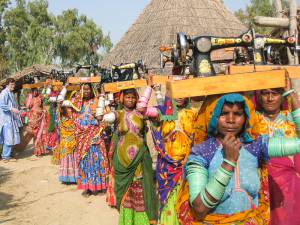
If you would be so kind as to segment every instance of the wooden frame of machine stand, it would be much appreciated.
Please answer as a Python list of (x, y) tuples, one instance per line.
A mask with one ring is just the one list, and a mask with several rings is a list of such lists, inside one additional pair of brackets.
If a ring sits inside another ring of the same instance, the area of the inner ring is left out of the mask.
[(288, 71), (289, 75), (289, 77), (293, 79), (296, 78), (300, 78), (300, 66), (279, 65), (255, 65), (255, 68), (254, 65), (231, 65), (226, 68), (226, 74), (237, 74), (254, 72), (258, 72), (274, 70), (281, 70), (285, 69)]
[[(105, 92), (115, 93), (120, 91), (132, 88), (137, 88), (146, 87), (147, 85), (147, 81), (144, 79), (139, 79), (141, 80), (136, 80), (117, 82), (109, 83), (105, 83), (103, 87)], [(158, 75), (154, 75), (154, 73), (151, 77), (153, 85), (154, 84), (158, 84), (165, 85), (167, 81), (171, 79), (171, 76)]]
[(280, 88), (285, 87), (286, 83), (285, 76), (286, 70), (272, 70), (270, 71), (266, 71), (260, 72), (229, 75), (212, 76), (210, 77), (195, 78), (179, 81), (167, 81), (166, 86), (166, 95), (171, 98), (178, 98), (191, 97), (212, 95), (236, 92), (241, 92), (258, 90), (272, 88)]

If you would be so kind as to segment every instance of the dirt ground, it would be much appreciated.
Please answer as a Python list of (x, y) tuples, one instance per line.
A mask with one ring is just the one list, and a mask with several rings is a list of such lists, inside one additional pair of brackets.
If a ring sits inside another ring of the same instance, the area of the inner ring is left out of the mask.
[(35, 161), (30, 160), (33, 151), (31, 146), (16, 156), (17, 162), (4, 163), (0, 160), (0, 224), (7, 225), (86, 225), (114, 225), (118, 224), (118, 212), (107, 205), (105, 201), (105, 194), (101, 194), (87, 198), (81, 197), (81, 191), (77, 190), (75, 185), (63, 185), (58, 180), (58, 172), (59, 166), (51, 164), (51, 156), (46, 156)]

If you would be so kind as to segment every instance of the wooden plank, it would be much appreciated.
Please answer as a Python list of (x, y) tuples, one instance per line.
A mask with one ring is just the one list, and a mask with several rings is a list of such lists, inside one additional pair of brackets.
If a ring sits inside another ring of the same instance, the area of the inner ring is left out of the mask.
[(41, 83), (27, 84), (23, 84), (22, 87), (24, 89), (28, 89), (39, 88), (44, 86), (44, 82), (39, 82)]
[(167, 89), (166, 95), (172, 98), (179, 98), (188, 97), (203, 96), (235, 92), (251, 91), (256, 90), (271, 88), (279, 88), (285, 86), (285, 70), (272, 70), (274, 71), (261, 72), (249, 73), (230, 75), (214, 76), (210, 77), (196, 78), (180, 81), (167, 81), (166, 87)]
[(72, 84), (88, 83), (99, 83), (101, 82), (101, 78), (99, 77), (68, 77), (68, 82)]
[(54, 86), (63, 86), (63, 82), (57, 81), (52, 81), (51, 85)]
[(136, 88), (143, 87), (147, 86), (147, 81), (144, 79), (140, 79), (142, 80), (138, 80), (124, 81), (120, 82), (108, 83), (104, 84), (104, 91), (107, 92), (115, 93), (120, 91), (132, 88)]
[(69, 85), (66, 87), (67, 91), (72, 91), (76, 90), (76, 91), (80, 90), (80, 86), (78, 85)]
[(170, 80), (170, 76), (168, 75), (153, 75), (155, 76), (151, 76), (152, 82), (154, 84), (158, 84), (165, 85), (166, 83), (166, 81)]
[[(300, 78), (300, 66), (279, 65), (278, 65), (256, 65), (255, 68), (256, 68), (256, 72), (264, 71), (277, 70), (281, 70), (285, 69), (288, 71), (290, 78), (297, 79), (295, 78)], [(227, 74), (233, 74), (244, 73), (255, 72), (254, 67), (253, 65), (231, 65), (227, 67)]]

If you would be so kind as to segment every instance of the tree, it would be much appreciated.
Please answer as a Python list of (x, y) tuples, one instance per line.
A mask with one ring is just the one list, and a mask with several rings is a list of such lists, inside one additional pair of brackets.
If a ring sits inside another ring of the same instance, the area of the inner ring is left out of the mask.
[[(268, 34), (271, 30), (273, 28), (261, 27), (257, 26), (253, 23), (255, 15), (256, 16), (265, 16), (272, 17), (276, 16), (276, 10), (273, 2), (270, 2), (270, 0), (251, 0), (249, 5), (247, 5), (245, 10), (241, 9), (235, 12), (235, 14), (244, 24), (248, 25), (249, 28), (252, 27), (256, 30), (256, 32), (263, 34)], [(288, 2), (287, 0), (283, 0), (282, 3), (283, 3), (283, 7), (287, 7), (288, 6)]]
[(28, 52), (27, 54), (28, 46), (28, 41), (26, 33), (30, 24), (29, 16), (26, 10), (26, 0), (16, 0), (16, 7), (9, 10), (5, 12), (4, 19), (4, 24), (6, 31), (6, 43), (7, 41), (6, 47), (8, 62), (8, 64), (10, 71), (16, 71), (21, 69), (28, 65)]
[(63, 66), (70, 66), (77, 62), (82, 63), (98, 63), (102, 53), (97, 50), (101, 48), (104, 50), (104, 53), (108, 52), (112, 46), (109, 35), (104, 35), (101, 29), (94, 22), (83, 15), (79, 16), (76, 8), (71, 10), (67, 10), (57, 17), (55, 22), (56, 32), (55, 36), (56, 54), (57, 58)]
[(2, 79), (7, 72), (7, 63), (5, 55), (5, 50), (6, 34), (5, 29), (3, 25), (3, 17), (4, 13), (7, 8), (9, 4), (9, 0), (0, 0), (0, 79)]
[(77, 9), (71, 9), (64, 11), (61, 15), (55, 16), (48, 12), (48, 0), (34, 0), (30, 1), (22, 0), (15, 0), (15, 5), (10, 8), (7, 7), (10, 2), (9, 0), (0, 0), (0, 21), (1, 25), (0, 36), (0, 72), (3, 76), (3, 72), (1, 72), (1, 65), (6, 66), (9, 73), (12, 73), (34, 64), (59, 64), (63, 66), (72, 66), (76, 63), (98, 63), (104, 53), (108, 52), (112, 46), (109, 34), (103, 34), (102, 29), (84, 15), (78, 15)]
[(31, 22), (26, 33), (28, 40), (28, 64), (31, 65), (35, 63), (42, 64), (50, 64), (53, 62), (54, 54), (54, 38), (53, 36), (55, 31), (54, 29), (53, 22), (54, 18), (48, 12), (48, 2), (45, 0), (38, 0), (28, 4), (28, 13)]

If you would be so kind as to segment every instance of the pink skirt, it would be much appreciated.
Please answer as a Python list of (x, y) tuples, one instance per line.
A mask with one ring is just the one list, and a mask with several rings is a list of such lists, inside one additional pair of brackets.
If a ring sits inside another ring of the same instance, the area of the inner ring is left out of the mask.
[(59, 181), (60, 181), (64, 183), (75, 183), (77, 182), (78, 174), (78, 165), (76, 162), (76, 152), (69, 154), (62, 158), (60, 162)]

